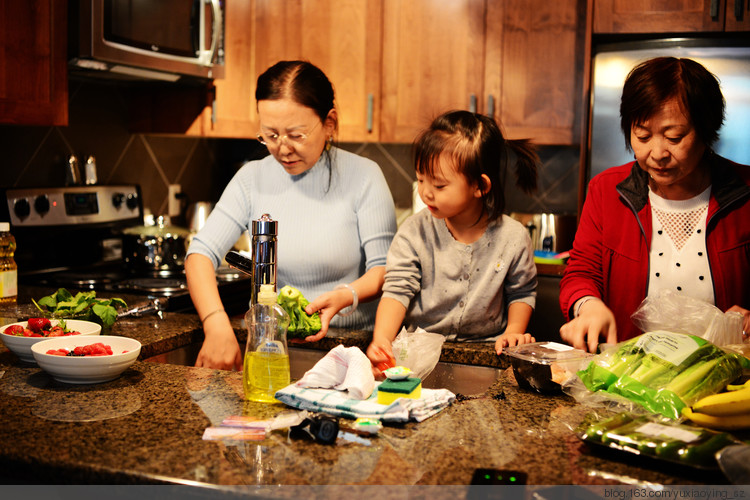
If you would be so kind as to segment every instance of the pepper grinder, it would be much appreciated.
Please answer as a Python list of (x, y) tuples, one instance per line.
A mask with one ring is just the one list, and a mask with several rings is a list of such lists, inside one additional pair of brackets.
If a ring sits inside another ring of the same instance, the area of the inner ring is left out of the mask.
[(272, 285), (275, 292), (276, 288), (276, 265), (277, 243), (277, 221), (272, 220), (269, 214), (263, 214), (259, 219), (252, 222), (252, 254), (253, 270), (252, 277), (253, 285), (251, 293), (251, 305), (257, 303), (257, 299), (262, 285)]

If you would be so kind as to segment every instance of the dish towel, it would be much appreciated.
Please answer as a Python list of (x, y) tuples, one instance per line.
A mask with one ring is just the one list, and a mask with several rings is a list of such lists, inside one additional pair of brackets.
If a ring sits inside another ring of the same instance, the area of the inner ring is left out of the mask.
[(401, 398), (388, 405), (377, 404), (377, 387), (379, 383), (375, 382), (370, 361), (358, 347), (338, 346), (332, 350), (302, 377), (298, 382), (276, 392), (276, 399), (294, 408), (349, 418), (371, 418), (392, 422), (421, 421), (437, 413), (450, 404), (456, 398), (453, 393), (445, 389), (422, 389), (420, 399)]
[(346, 347), (339, 345), (330, 351), (309, 370), (303, 376), (295, 385), (299, 387), (314, 388), (330, 388), (349, 392), (350, 398), (362, 400), (371, 396), (375, 386), (375, 381), (370, 360), (358, 347)]

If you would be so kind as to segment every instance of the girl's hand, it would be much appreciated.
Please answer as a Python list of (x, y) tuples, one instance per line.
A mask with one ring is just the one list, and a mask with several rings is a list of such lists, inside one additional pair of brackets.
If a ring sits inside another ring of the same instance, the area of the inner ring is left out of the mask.
[(535, 338), (528, 333), (517, 333), (505, 332), (495, 341), (495, 349), (497, 354), (500, 355), (504, 347), (508, 347), (535, 342)]
[(390, 342), (378, 342), (374, 340), (368, 347), (366, 353), (372, 364), (372, 371), (376, 379), (383, 378), (383, 371), (396, 365), (392, 350), (392, 346)]

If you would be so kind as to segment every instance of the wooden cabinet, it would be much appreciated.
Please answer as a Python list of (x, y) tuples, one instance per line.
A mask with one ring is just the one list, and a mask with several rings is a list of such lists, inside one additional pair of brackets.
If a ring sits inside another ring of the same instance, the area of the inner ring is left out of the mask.
[(385, 0), (384, 27), (382, 119), (381, 142), (408, 142), (438, 114), (450, 109), (469, 109), (498, 118), (509, 138), (529, 138), (538, 144), (574, 144), (578, 142), (585, 28), (585, 0), (544, 1), (540, 0), (466, 1), (437, 2), (433, 1)]
[(453, 0), (449, 2), (437, 2), (433, 0), (384, 0), (382, 97), (380, 103), (382, 116), (380, 141), (385, 142), (409, 142), (439, 114), (452, 109), (469, 109), (472, 101), (482, 99), (483, 91), (485, 32), (485, 2), (473, 0)]
[(694, 32), (750, 31), (750, 6), (748, 0), (676, 0), (669, 2), (661, 0), (643, 0), (636, 2), (629, 0), (594, 0), (594, 33), (649, 33)]
[(68, 124), (68, 100), (66, 46), (67, 1), (63, 0), (0, 0), (0, 123), (23, 125), (53, 125), (64, 126)]
[(179, 102), (205, 107), (198, 120), (191, 120), (190, 105), (166, 105), (175, 98), (164, 94), (145, 107), (151, 111), (161, 106), (169, 111), (170, 120), (151, 116), (143, 122), (151, 132), (169, 132), (164, 127), (178, 128), (174, 132), (221, 137), (255, 137), (258, 128), (254, 94), (257, 76), (278, 60), (307, 59), (322, 68), (334, 85), (339, 116), (339, 140), (345, 142), (373, 142), (410, 143), (438, 114), (453, 109), (469, 109), (498, 117), (510, 138), (529, 138), (539, 144), (577, 144), (579, 135), (581, 85), (584, 62), (585, 0), (452, 0), (448, 2), (433, 0), (262, 0), (247, 1), (227, 0), (226, 59), (225, 79), (215, 81), (215, 100), (179, 96)]
[(502, 2), (489, 1), (487, 12), (487, 33), (485, 67), (485, 96), (498, 96), (498, 105), (494, 115), (500, 119), (508, 138), (528, 138), (537, 144), (571, 145), (579, 143), (582, 103), (582, 90), (586, 48), (585, 36), (586, 24), (586, 0), (581, 0), (506, 0)]
[[(379, 140), (381, 119), (378, 110), (381, 80), (382, 14), (382, 0), (297, 0), (280, 2), (276, 0), (255, 0), (254, 33), (254, 72), (256, 77), (279, 60), (308, 60), (320, 68), (328, 76), (334, 87), (339, 118), (339, 140), (358, 142)], [(252, 103), (255, 108), (254, 94), (255, 81), (253, 81)]]

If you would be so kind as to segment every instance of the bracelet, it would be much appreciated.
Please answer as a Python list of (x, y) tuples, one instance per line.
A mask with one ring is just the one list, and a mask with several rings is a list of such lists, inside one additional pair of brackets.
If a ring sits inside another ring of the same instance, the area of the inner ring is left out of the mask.
[(213, 315), (217, 313), (224, 312), (224, 310), (223, 308), (219, 308), (219, 309), (214, 310), (209, 313), (200, 320), (202, 324), (205, 323), (206, 320)]
[(358, 294), (352, 286), (348, 284), (340, 284), (335, 287), (335, 290), (346, 288), (350, 290), (353, 297), (353, 301), (349, 311), (345, 313), (340, 312), (339, 310), (338, 315), (344, 317), (349, 316), (355, 312), (358, 306)]
[(579, 300), (575, 308), (574, 317), (578, 317), (579, 316), (581, 307), (587, 302), (591, 300), (596, 300), (597, 298), (593, 296), (585, 296)]

